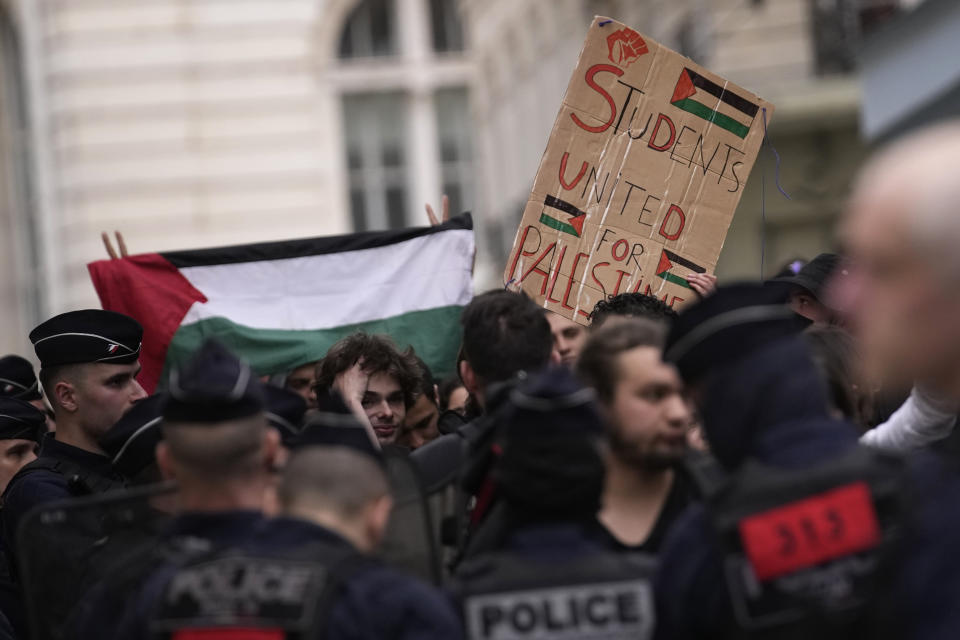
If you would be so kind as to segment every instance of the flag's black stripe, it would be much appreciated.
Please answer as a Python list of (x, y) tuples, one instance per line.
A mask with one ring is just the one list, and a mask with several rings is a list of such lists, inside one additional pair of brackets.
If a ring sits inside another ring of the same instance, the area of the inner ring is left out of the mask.
[(545, 205), (565, 212), (573, 216), (587, 215), (586, 213), (578, 208), (574, 205), (568, 202), (550, 195), (547, 195), (544, 200)]
[(706, 269), (701, 266), (668, 250), (663, 249), (670, 261), (688, 268), (697, 273), (705, 273)]
[(736, 94), (726, 89), (688, 68), (686, 70), (689, 75), (694, 86), (705, 91), (718, 98), (723, 102), (751, 117), (755, 117), (759, 109), (759, 106)]
[[(381, 247), (450, 230), (471, 230), (473, 226), (471, 214), (464, 213), (439, 226), (406, 228), (398, 230), (364, 232), (346, 235), (321, 237), (193, 250), (166, 252), (160, 254), (177, 268), (261, 261), (302, 257)], [(322, 277), (322, 274), (312, 274), (312, 277)], [(311, 273), (304, 276), (311, 277)]]

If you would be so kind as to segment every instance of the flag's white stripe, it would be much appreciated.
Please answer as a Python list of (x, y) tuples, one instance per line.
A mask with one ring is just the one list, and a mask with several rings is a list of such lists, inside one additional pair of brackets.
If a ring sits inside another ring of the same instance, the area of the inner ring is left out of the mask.
[(719, 98), (710, 93), (696, 86), (697, 92), (690, 98), (712, 109), (730, 117), (747, 126), (752, 123), (752, 118), (736, 108), (724, 102)]
[(455, 230), (437, 233), (382, 247), (297, 258), (184, 268), (179, 271), (197, 288), (207, 296), (208, 303), (195, 303), (184, 317), (183, 325), (209, 318), (223, 317), (252, 328), (267, 329), (323, 329), (373, 320), (450, 305), (465, 305), (472, 297), (471, 272), (474, 249), (473, 232), (466, 230)]

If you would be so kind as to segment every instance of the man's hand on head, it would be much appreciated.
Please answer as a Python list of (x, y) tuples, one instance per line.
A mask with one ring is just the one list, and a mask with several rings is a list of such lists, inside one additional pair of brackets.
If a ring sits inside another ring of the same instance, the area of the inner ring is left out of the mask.
[(369, 383), (369, 374), (363, 370), (363, 360), (361, 359), (351, 367), (337, 375), (334, 380), (332, 388), (343, 397), (344, 402), (359, 421), (363, 424), (375, 446), (379, 447), (379, 442), (364, 408), (362, 402)]

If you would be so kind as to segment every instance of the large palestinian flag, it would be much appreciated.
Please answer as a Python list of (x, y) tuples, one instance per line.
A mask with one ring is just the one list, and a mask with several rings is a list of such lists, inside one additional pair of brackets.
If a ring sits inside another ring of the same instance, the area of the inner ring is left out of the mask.
[(141, 383), (151, 393), (163, 379), (166, 368), (187, 358), (207, 337), (215, 336), (248, 360), (259, 375), (281, 373), (322, 358), (334, 342), (356, 331), (390, 334), (401, 347), (412, 346), (438, 376), (453, 373), (459, 342), (460, 309), (471, 299), (474, 244), (471, 216), (463, 215), (440, 226), (141, 255), (90, 263), (88, 268), (103, 308), (128, 314), (144, 324)]

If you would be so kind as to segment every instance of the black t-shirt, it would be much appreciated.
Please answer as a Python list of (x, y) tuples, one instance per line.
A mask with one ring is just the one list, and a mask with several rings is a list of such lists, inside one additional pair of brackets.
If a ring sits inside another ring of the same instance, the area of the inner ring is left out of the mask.
[(594, 534), (596, 540), (605, 547), (615, 551), (628, 552), (642, 552), (654, 554), (658, 553), (665, 539), (670, 527), (692, 500), (693, 496), (691, 482), (684, 472), (678, 470), (674, 472), (672, 485), (662, 506), (659, 514), (647, 538), (640, 545), (629, 545), (621, 541), (601, 522), (597, 519)]

